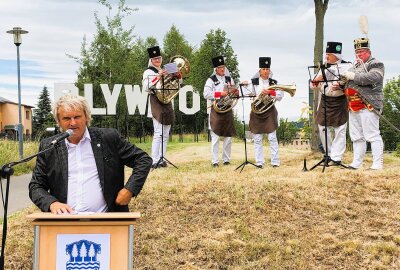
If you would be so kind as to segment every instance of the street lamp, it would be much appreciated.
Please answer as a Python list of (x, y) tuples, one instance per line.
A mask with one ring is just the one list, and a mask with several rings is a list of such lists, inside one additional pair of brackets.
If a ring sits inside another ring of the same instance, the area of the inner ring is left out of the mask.
[(21, 35), (26, 33), (27, 35), (28, 31), (24, 30), (23, 31), (21, 27), (15, 27), (11, 30), (7, 31), (7, 33), (15, 35), (14, 36), (14, 44), (16, 45), (17, 49), (17, 61), (18, 83), (18, 99), (19, 121), (18, 127), (19, 147), (19, 151), (20, 159), (24, 158), (23, 157), (23, 138), (22, 121), (21, 100), (21, 95), (20, 74), (20, 63), (19, 46), (21, 45), (22, 41)]

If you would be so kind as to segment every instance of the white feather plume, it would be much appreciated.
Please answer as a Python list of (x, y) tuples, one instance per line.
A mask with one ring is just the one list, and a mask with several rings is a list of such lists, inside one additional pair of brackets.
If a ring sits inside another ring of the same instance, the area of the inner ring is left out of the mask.
[(367, 16), (363, 15), (362, 14), (359, 18), (359, 25), (361, 32), (367, 36), (368, 36), (368, 21)]

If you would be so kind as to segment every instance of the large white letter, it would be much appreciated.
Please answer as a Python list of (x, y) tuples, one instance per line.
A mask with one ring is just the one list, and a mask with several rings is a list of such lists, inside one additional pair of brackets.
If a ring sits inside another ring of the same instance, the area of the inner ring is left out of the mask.
[(91, 84), (84, 84), (84, 94), (89, 106), (92, 115), (106, 115), (106, 108), (93, 108), (93, 85)]
[(132, 90), (132, 85), (124, 85), (128, 110), (129, 115), (134, 115), (135, 113), (136, 108), (137, 106), (140, 115), (144, 115), (145, 113), (146, 104), (147, 98), (147, 92), (143, 90), (144, 91), (141, 90), (139, 85), (134, 85)]
[[(179, 94), (179, 110), (184, 113), (188, 115), (192, 115), (199, 111), (200, 109), (200, 98), (199, 94), (193, 91), (193, 87), (191, 85), (187, 85), (180, 89)], [(187, 94), (188, 92), (192, 92), (192, 108), (188, 108), (187, 103)]]
[(54, 83), (54, 101), (56, 101), (62, 96), (69, 93), (76, 95), (79, 95), (79, 91), (78, 87), (75, 86), (74, 83)]
[(113, 92), (111, 93), (107, 84), (100, 84), (101, 89), (103, 93), (105, 100), (107, 104), (107, 115), (116, 115), (116, 105), (122, 86), (122, 84), (115, 84), (113, 90)]

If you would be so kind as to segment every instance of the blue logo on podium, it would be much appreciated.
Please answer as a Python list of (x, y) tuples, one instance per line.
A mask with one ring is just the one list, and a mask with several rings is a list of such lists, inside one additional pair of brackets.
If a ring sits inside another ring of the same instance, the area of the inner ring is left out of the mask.
[(100, 270), (100, 263), (97, 259), (97, 255), (101, 253), (101, 245), (91, 241), (85, 240), (80, 240), (66, 245), (66, 254), (69, 255), (69, 261), (66, 262), (66, 270)]

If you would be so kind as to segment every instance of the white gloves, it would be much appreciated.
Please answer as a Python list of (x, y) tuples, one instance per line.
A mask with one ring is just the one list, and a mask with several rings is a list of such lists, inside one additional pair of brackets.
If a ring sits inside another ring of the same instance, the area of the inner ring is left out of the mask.
[(345, 72), (343, 76), (348, 80), (354, 80), (355, 74), (356, 73), (348, 71), (346, 72)]

